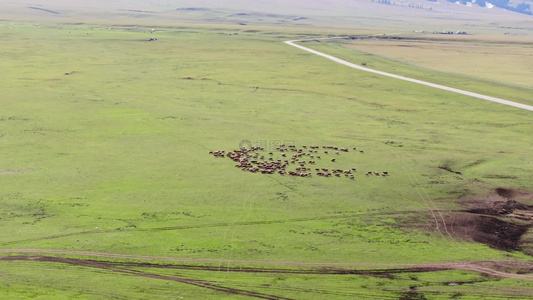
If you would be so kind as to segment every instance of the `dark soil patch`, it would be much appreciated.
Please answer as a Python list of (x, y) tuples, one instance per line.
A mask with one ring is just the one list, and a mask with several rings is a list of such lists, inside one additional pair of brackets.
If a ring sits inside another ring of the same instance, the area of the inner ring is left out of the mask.
[(533, 225), (533, 206), (522, 203), (520, 201), (531, 201), (533, 198), (533, 192), (502, 188), (496, 188), (491, 194), (483, 198), (469, 199), (464, 199), (457, 202), (468, 209), (462, 211), (453, 213), (453, 222), (448, 222), (447, 227), (449, 232), (450, 231), (458, 237), (482, 243), (494, 248), (506, 251), (513, 251), (524, 250), (527, 243), (522, 237)]
[(499, 187), (501, 188), (496, 188), (495, 192), (500, 196), (505, 198), (508, 199), (512, 199), (520, 201), (530, 202), (533, 201), (533, 192), (521, 191), (522, 190), (510, 189), (503, 188)]
[(459, 175), (462, 175), (462, 173), (458, 171), (455, 171), (450, 168), (446, 166), (439, 166), (438, 168), (446, 171), (449, 172)]
[(480, 242), (488, 245), (494, 248), (507, 251), (513, 251), (520, 250), (520, 239), (523, 234), (527, 232), (529, 225), (518, 225), (492, 217), (481, 216), (474, 218), (474, 222), (471, 224), (474, 231), (472, 237), (474, 241)]
[(529, 206), (520, 203), (514, 200), (508, 200), (506, 201), (496, 201), (492, 203), (480, 203), (479, 207), (473, 208), (467, 211), (471, 213), (493, 215), (507, 215), (512, 213), (516, 210), (529, 210), (530, 208)]
[(29, 9), (37, 10), (49, 13), (56, 14), (61, 14), (58, 12), (50, 10), (37, 7), (32, 6), (28, 6)]
[(485, 197), (460, 199), (457, 203), (464, 207), (464, 210), (450, 211), (441, 211), (437, 214), (433, 211), (429, 211), (425, 214), (411, 215), (399, 218), (400, 223), (407, 227), (421, 228), (439, 231), (444, 235), (448, 235), (462, 240), (483, 243), (492, 248), (504, 251), (521, 251), (528, 255), (533, 255), (533, 240), (529, 234), (533, 229), (533, 206), (523, 202), (532, 201), (533, 192), (513, 189), (497, 188)]
[(483, 177), (483, 178), (496, 179), (516, 179), (519, 177), (512, 175), (507, 175), (493, 174), (489, 174), (484, 176)]
[(209, 8), (197, 7), (187, 7), (183, 8), (178, 8), (175, 10), (180, 11), (190, 11), (201, 12), (210, 11), (210, 9)]
[(413, 290), (402, 294), (399, 298), (401, 300), (425, 300), (429, 299), (424, 296), (424, 295)]

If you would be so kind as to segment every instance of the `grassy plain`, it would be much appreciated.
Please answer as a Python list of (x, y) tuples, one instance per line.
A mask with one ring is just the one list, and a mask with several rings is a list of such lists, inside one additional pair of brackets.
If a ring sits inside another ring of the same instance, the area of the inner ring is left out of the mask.
[(530, 37), (518, 36), (466, 36), (441, 37), (433, 35), (425, 34), (423, 35), (413, 35), (412, 39), (400, 40), (360, 40), (347, 46), (351, 48), (417, 66), (423, 68), (465, 75), (493, 81), (502, 84), (533, 87), (533, 43)]
[[(359, 41), (355, 42), (346, 40), (334, 40), (336, 41), (306, 42), (304, 46), (356, 63), (366, 63), (367, 67), (378, 70), (435, 83), (479, 93), (529, 105), (533, 105), (533, 88), (530, 83), (529, 76), (522, 77), (530, 74), (528, 59), (529, 55), (524, 52), (521, 58), (506, 59), (495, 54), (479, 55), (475, 58), (473, 52), (459, 62), (454, 62), (452, 57), (447, 57), (448, 62), (444, 62), (442, 52), (446, 51), (444, 47), (440, 50), (440, 56), (430, 51), (422, 52), (410, 51), (411, 59), (407, 58), (405, 62), (396, 58), (409, 51), (398, 51), (388, 57), (382, 54), (389, 50), (378, 50), (374, 53), (357, 49)], [(472, 43), (466, 41), (466, 46), (454, 41), (456, 46), (462, 45), (459, 51), (472, 51)], [(532, 47), (527, 42), (524, 46), (524, 51)], [(511, 52), (516, 45), (508, 45)], [(491, 56), (494, 63), (487, 63)], [(440, 69), (441, 65), (448, 65)], [(416, 53), (421, 59), (416, 58)], [(420, 63), (425, 57), (425, 62)], [(416, 59), (419, 63), (413, 63)], [(516, 65), (522, 65), (515, 69)], [(471, 67), (475, 65), (481, 67)], [(498, 76), (499, 72), (503, 75)]]
[[(395, 264), (487, 260), (531, 260), (522, 252), (501, 252), (482, 244), (457, 240), (440, 232), (403, 226), (404, 219), (420, 217), (432, 228), (429, 210), (456, 210), (458, 198), (486, 195), (499, 186), (531, 190), (533, 169), (530, 112), (359, 72), (281, 44), (288, 34), (209, 28), (164, 28), (150, 34), (149, 28), (117, 27), (113, 30), (99, 26), (14, 23), (0, 23), (2, 86), (0, 129), (2, 156), (0, 163), (0, 248), (6, 249), (58, 249), (220, 260), (220, 267), (234, 266), (233, 260), (263, 261), (285, 263), (340, 263), (350, 266), (388, 267)], [(31, 297), (52, 298), (92, 297), (142, 298), (156, 291), (157, 298), (176, 298), (169, 290), (178, 289), (191, 298), (217, 298), (229, 295), (176, 283), (168, 288), (154, 279), (143, 283), (133, 276), (89, 271), (85, 268), (60, 265), (65, 272), (52, 272), (56, 265), (1, 262), (0, 280), (4, 297), (29, 298), (23, 287), (31, 286)], [(214, 159), (208, 151), (237, 149), (242, 139), (253, 141), (292, 141), (299, 145), (336, 145), (364, 149), (365, 153), (350, 152), (339, 157), (337, 163), (323, 162), (323, 166), (360, 169), (355, 181), (338, 178), (300, 178), (243, 173), (229, 159)], [(328, 276), (233, 275), (197, 272), (189, 276), (295, 298), (321, 298), (323, 293), (339, 298), (362, 296), (398, 297), (410, 291), (414, 278), (384, 279)], [(518, 295), (527, 295), (532, 285), (515, 280), (489, 281), (466, 286), (446, 286), (436, 283), (480, 276), (462, 272), (436, 273), (415, 276), (427, 276), (420, 285), (430, 295), (463, 293), (478, 297), (491, 295), (499, 284), (524, 285)], [(389, 170), (390, 177), (365, 177), (362, 172), (377, 170)], [(138, 289), (112, 291), (111, 281)], [(334, 55), (347, 49), (318, 45)], [(462, 173), (459, 177), (438, 167), (444, 165)], [(388, 61), (398, 70), (415, 69)], [(517, 99), (527, 99), (527, 92), (516, 91)], [(68, 282), (57, 285), (58, 278), (68, 278)], [(147, 42), (149, 36), (157, 36), (159, 41)]]

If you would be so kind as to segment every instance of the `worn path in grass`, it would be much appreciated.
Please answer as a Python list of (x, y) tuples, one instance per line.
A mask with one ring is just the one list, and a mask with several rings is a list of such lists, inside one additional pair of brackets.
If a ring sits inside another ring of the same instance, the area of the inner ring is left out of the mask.
[[(368, 72), (384, 76), (390, 77), (415, 83), (435, 88), (460, 94), (480, 99), (494, 102), (526, 110), (533, 111), (533, 106), (531, 106), (507, 100), (471, 92), (450, 87), (415, 79), (394, 74), (375, 70), (354, 64), (336, 57), (296, 44), (298, 42), (314, 41), (318, 39), (306, 39), (302, 40), (285, 41), (284, 43), (300, 49), (331, 60), (349, 67)], [(323, 38), (320, 40), (333, 39), (347, 39), (343, 37), (336, 37), (332, 38)]]
[[(533, 269), (533, 262), (506, 261), (476, 262), (463, 261), (459, 262), (430, 263), (420, 264), (388, 264), (376, 265), (332, 263), (311, 263), (241, 260), (233, 260), (232, 263), (239, 265), (272, 265), (286, 267), (317, 268), (315, 269), (298, 270), (258, 267), (234, 267), (226, 266), (222, 267), (196, 266), (184, 265), (186, 266), (151, 263), (121, 263), (130, 266), (141, 264), (145, 267), (166, 268), (180, 268), (189, 269), (193, 268), (206, 271), (228, 271), (258, 273), (284, 273), (319, 274), (349, 274), (372, 275), (376, 276), (394, 273), (429, 272), (452, 270), (458, 270), (471, 271), (492, 276), (533, 281), (533, 275), (529, 273), (525, 274), (518, 274), (506, 272), (498, 269), (512, 268)], [(133, 255), (98, 252), (39, 249), (0, 249), (0, 253), (11, 254), (38, 254), (38, 256), (6, 256), (0, 257), (0, 261), (18, 260), (31, 261), (42, 261), (73, 264), (83, 266), (90, 266), (102, 264), (112, 264), (112, 262), (96, 261), (85, 259), (55, 258), (41, 255), (71, 255), (100, 258), (167, 261), (197, 263), (213, 263), (218, 264), (227, 262), (227, 260), (195, 258), (163, 257), (159, 256)], [(354, 270), (355, 266), (365, 270)]]

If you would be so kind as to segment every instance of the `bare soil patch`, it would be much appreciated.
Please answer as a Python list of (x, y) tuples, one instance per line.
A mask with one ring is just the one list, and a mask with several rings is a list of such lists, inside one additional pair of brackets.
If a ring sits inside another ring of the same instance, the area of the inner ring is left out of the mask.
[(482, 198), (464, 199), (458, 201), (466, 210), (453, 213), (453, 221), (446, 225), (450, 231), (457, 237), (482, 243), (494, 248), (506, 251), (523, 251), (531, 255), (526, 249), (530, 247), (526, 245), (532, 242), (527, 239), (522, 240), (522, 236), (533, 226), (533, 205), (528, 205), (533, 199), (533, 192), (514, 189), (500, 188), (495, 188), (492, 193)]
[(509, 199), (514, 199), (520, 201), (522, 201), (533, 202), (533, 192), (524, 191), (513, 189), (497, 188), (495, 191), (498, 195), (504, 198)]
[[(533, 192), (515, 189), (495, 188), (491, 193), (483, 197), (461, 199), (456, 202), (466, 209), (453, 211), (434, 210), (428, 211), (426, 215), (421, 215), (419, 211), (416, 215), (410, 215), (400, 219), (403, 227), (422, 228), (426, 230), (438, 231), (443, 235), (466, 241), (483, 243), (492, 248), (504, 251), (521, 251), (533, 257), (533, 239), (531, 235), (533, 231), (533, 205), (530, 205), (533, 196)], [(429, 217), (435, 222), (427, 222)]]
[(492, 216), (478, 215), (474, 213), (458, 213), (455, 218), (455, 222), (450, 226), (453, 232), (457, 237), (482, 243), (497, 249), (507, 251), (520, 251), (520, 239), (527, 231), (530, 225), (523, 225), (515, 224), (510, 220), (500, 219)]

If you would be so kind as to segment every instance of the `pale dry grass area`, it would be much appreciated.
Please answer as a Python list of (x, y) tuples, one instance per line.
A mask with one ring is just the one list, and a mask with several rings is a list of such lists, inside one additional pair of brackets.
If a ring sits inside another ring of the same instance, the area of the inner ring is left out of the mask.
[(456, 36), (452, 39), (446, 38), (435, 40), (359, 40), (345, 45), (350, 48), (382, 56), (421, 67), (441, 71), (454, 73), (515, 85), (533, 87), (533, 43), (529, 37), (493, 37), (457, 38)]
[(278, 30), (299, 29), (312, 30), (316, 33), (356, 34), (360, 31), (372, 33), (410, 32), (416, 30), (464, 30), (478, 34), (490, 34), (496, 31), (507, 32), (518, 35), (531, 35), (533, 19), (529, 16), (500, 9), (489, 10), (479, 7), (468, 7), (445, 2), (424, 4), (424, 9), (409, 7), (407, 2), (399, 2), (395, 5), (386, 5), (368, 0), (342, 0), (330, 1), (308, 0), (258, 0), (254, 1), (242, 0), (208, 0), (204, 1), (186, 0), (179, 1), (161, 0), (144, 1), (140, 0), (95, 0), (91, 1), (79, 0), (11, 0), (2, 2), (2, 14), (0, 21), (9, 21), (48, 22), (57, 23), (154, 26), (174, 27), (187, 25), (216, 26), (230, 26), (236, 29), (248, 30), (252, 27), (273, 26)]

